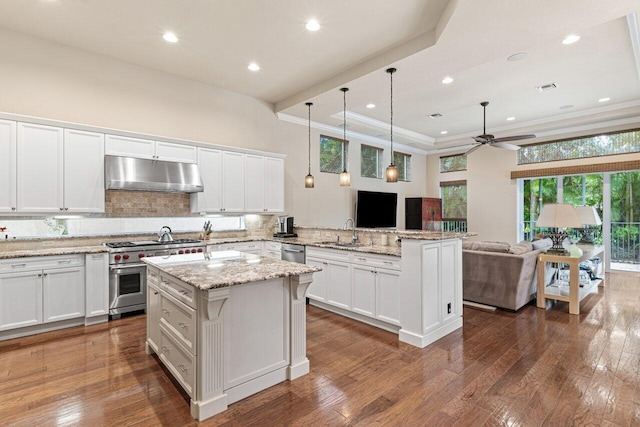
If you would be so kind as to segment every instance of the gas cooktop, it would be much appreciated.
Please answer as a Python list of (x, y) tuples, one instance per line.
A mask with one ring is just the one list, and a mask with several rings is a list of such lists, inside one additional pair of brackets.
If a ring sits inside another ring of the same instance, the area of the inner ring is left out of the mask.
[(146, 241), (126, 242), (118, 242), (106, 243), (105, 245), (110, 248), (124, 248), (133, 247), (131, 248), (146, 246), (156, 246), (188, 244), (197, 243), (201, 243), (201, 241), (196, 239), (174, 239), (176, 240), (162, 242), (151, 240)]

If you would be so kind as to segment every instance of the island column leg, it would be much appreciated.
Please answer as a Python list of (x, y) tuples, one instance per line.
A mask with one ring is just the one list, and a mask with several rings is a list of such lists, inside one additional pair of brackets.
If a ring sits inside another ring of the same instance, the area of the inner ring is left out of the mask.
[(225, 348), (224, 333), (224, 317), (223, 306), (231, 294), (228, 288), (205, 291), (199, 291), (198, 306), (197, 352), (198, 357), (195, 399), (191, 399), (191, 415), (198, 420), (203, 420), (227, 409), (228, 403), (227, 394), (224, 393), (224, 352)]
[(306, 356), (306, 292), (313, 279), (313, 273), (308, 273), (297, 276), (291, 276), (290, 281), (290, 363), (287, 369), (287, 379), (292, 380), (309, 373), (309, 361)]

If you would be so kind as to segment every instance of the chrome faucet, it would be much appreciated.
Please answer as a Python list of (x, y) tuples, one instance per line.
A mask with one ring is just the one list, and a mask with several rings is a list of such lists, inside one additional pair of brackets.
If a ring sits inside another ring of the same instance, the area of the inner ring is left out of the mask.
[(359, 239), (356, 233), (356, 230), (354, 221), (352, 218), (348, 218), (345, 223), (344, 228), (343, 228), (345, 231), (348, 230), (348, 224), (350, 220), (351, 222), (351, 227), (352, 225), (351, 231), (352, 229), (352, 235), (351, 239), (352, 243), (356, 243)]

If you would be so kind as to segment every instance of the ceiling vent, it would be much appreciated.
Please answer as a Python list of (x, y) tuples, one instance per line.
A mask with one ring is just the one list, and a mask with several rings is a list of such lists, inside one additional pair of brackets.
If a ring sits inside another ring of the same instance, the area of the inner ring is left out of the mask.
[(435, 113), (428, 116), (433, 119), (434, 119), (443, 117), (443, 114), (439, 113)]
[(558, 87), (557, 83), (549, 83), (551, 84), (547, 84), (535, 87), (538, 92), (550, 91), (549, 90), (555, 89)]

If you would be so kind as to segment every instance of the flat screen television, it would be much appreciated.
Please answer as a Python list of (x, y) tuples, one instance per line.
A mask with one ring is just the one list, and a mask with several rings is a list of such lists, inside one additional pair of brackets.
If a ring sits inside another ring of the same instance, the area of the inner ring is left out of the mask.
[(396, 228), (397, 206), (397, 193), (374, 192), (366, 191), (358, 191), (357, 195), (356, 212), (356, 226), (362, 228)]

